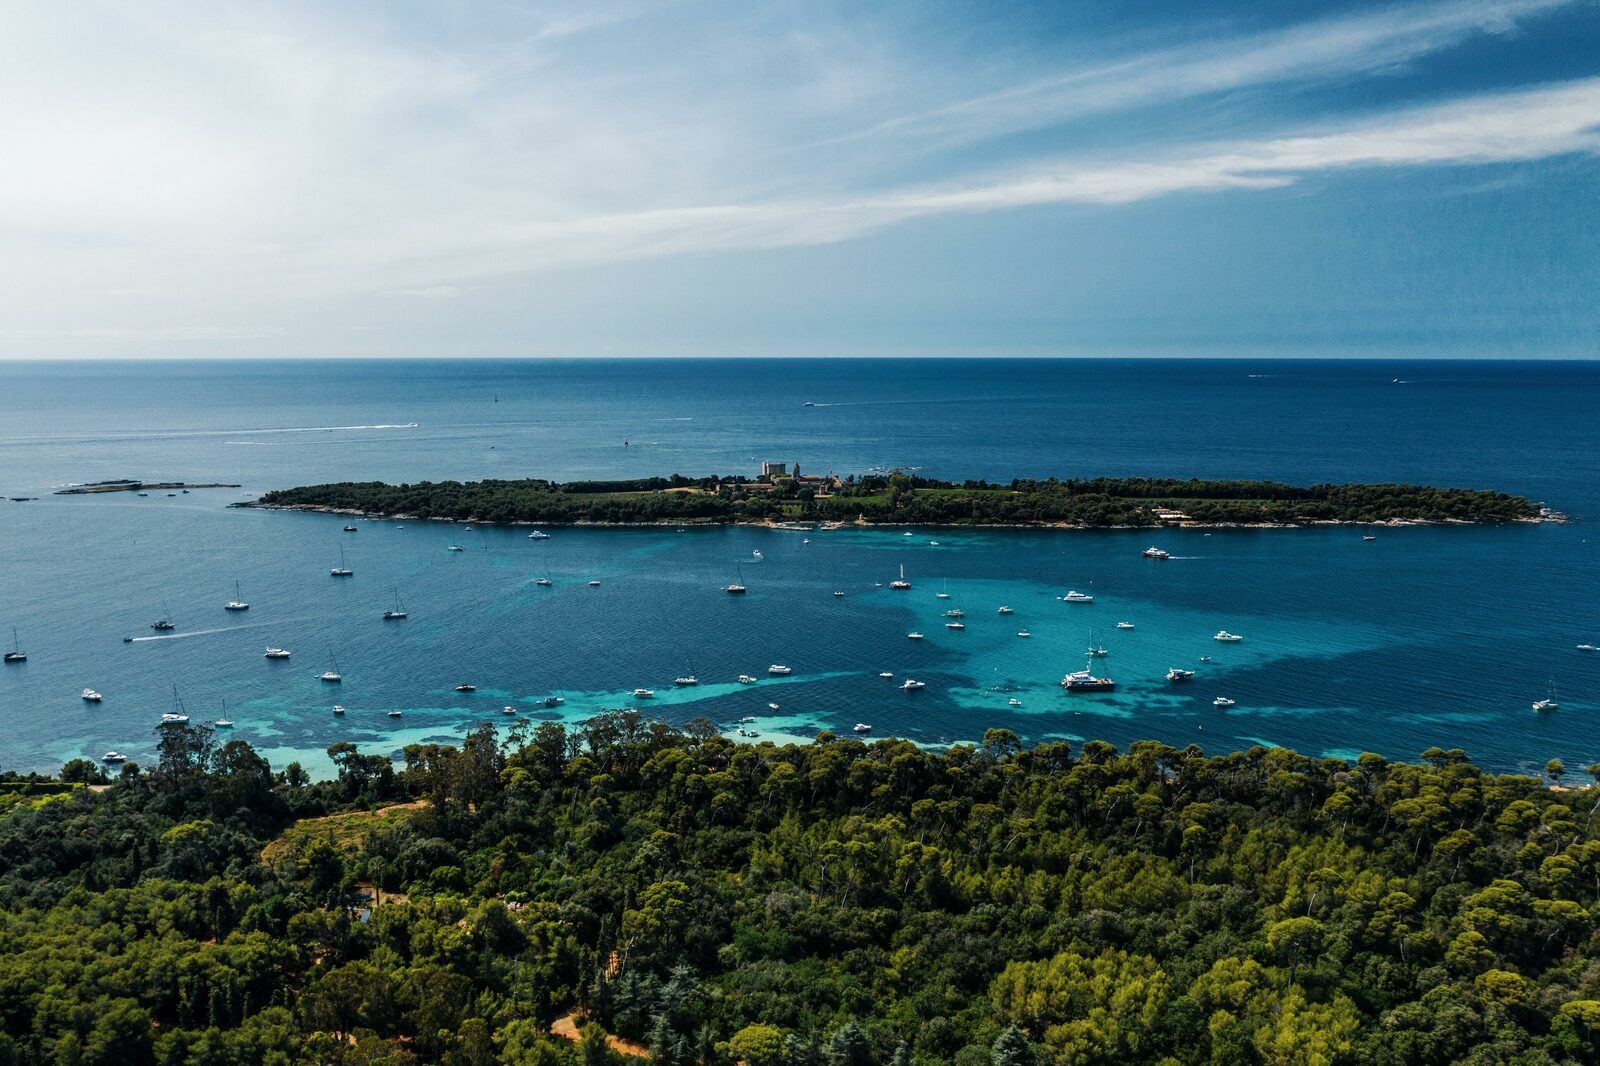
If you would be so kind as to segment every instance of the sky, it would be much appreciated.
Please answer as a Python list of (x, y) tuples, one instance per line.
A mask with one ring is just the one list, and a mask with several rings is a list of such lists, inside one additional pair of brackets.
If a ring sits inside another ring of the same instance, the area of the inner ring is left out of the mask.
[(0, 7), (0, 358), (799, 356), (808, 355), (1600, 358), (1600, 0), (1431, 0), (1416, 3), (1218, 2), (952, 2), (596, 0), (577, 2), (185, 3), (20, 0)]

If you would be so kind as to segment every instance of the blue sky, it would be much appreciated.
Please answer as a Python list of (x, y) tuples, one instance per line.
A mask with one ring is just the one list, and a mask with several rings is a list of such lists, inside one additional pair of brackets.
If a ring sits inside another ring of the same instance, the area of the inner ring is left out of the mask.
[(1600, 6), (1595, 0), (1447, 0), (1407, 4), (1225, 3), (696, 2), (217, 4), (86, 3), (7, 6), (0, 28), (0, 357), (916, 355), (1597, 357), (1600, 346)]

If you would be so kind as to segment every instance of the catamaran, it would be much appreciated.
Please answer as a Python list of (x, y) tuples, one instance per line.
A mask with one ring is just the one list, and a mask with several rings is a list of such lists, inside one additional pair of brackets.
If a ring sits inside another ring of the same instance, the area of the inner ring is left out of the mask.
[(1083, 670), (1069, 673), (1061, 680), (1061, 686), (1070, 691), (1105, 692), (1115, 689), (1115, 682), (1107, 677), (1095, 677), (1091, 671), (1092, 659), (1091, 657)]

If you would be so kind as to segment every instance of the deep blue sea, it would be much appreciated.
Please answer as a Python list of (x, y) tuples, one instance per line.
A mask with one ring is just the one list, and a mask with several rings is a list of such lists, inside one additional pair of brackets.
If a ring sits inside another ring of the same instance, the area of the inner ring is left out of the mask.
[[(293, 758), (325, 772), (324, 748), (343, 739), (381, 753), (511, 716), (580, 720), (604, 708), (637, 705), (678, 722), (703, 714), (732, 732), (746, 715), (762, 739), (808, 738), (823, 727), (946, 745), (1003, 725), (1030, 739), (1156, 739), (1218, 752), (1263, 743), (1346, 757), (1367, 750), (1408, 759), (1430, 746), (1461, 747), (1493, 769), (1536, 770), (1554, 756), (1576, 769), (1600, 758), (1600, 655), (1575, 649), (1600, 640), (1600, 552), (1591, 534), (1600, 512), (1600, 363), (1164, 361), (610, 361), (0, 364), (0, 494), (41, 498), (0, 504), (0, 634), (9, 648), (14, 625), (29, 661), (0, 669), (0, 768), (45, 769), (114, 748), (146, 762), (175, 688), (195, 722), (222, 715), (279, 767)], [(542, 541), (522, 530), (362, 520), (228, 508), (271, 488), (333, 480), (754, 474), (762, 458), (843, 473), (898, 467), (940, 477), (1147, 475), (1322, 481), (1403, 481), (1512, 490), (1573, 514), (1571, 525), (1371, 530), (1076, 532), (665, 530), (555, 529)], [(117, 478), (240, 482), (239, 490), (53, 497), (66, 484)], [(1114, 696), (1071, 695), (1057, 683), (1102, 641)], [(379, 618), (398, 593), (411, 613), (403, 623)], [(1530, 705), (1555, 689), (1561, 710), (1536, 716)], [(1192, 685), (1166, 684), (1168, 666), (1195, 669)], [(963, 633), (943, 627), (950, 606), (966, 611)], [(1139, 556), (1154, 541), (1175, 556), (1162, 564)], [(1094, 594), (1092, 606), (1061, 602), (1069, 588)], [(739, 575), (751, 589), (742, 599), (720, 591)], [(268, 644), (292, 650), (287, 663), (263, 659)], [(168, 636), (149, 628), (165, 612), (178, 627)], [(1222, 627), (1246, 638), (1234, 646), (1210, 639)], [(329, 578), (342, 550), (354, 577)], [(249, 612), (226, 613), (237, 583)], [(887, 588), (903, 564), (913, 590)], [(94, 707), (78, 699), (86, 685), (105, 695)], [(336, 661), (343, 684), (317, 678)], [(687, 670), (702, 684), (673, 688)]]

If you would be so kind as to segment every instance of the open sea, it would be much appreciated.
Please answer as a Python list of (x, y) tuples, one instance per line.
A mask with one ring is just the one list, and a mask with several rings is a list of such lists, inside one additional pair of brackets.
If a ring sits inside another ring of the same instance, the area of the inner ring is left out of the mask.
[[(1192, 742), (1213, 753), (1265, 743), (1347, 758), (1366, 750), (1409, 759), (1431, 745), (1465, 748), (1482, 766), (1535, 773), (1553, 756), (1575, 770), (1600, 759), (1600, 653), (1576, 650), (1600, 642), (1600, 416), (1600, 363), (929, 360), (573, 361), (0, 363), (0, 494), (0, 526), (0, 644), (17, 632), (28, 662), (0, 667), (0, 768), (48, 770), (113, 748), (148, 763), (158, 719), (178, 695), (195, 723), (223, 715), (278, 768), (293, 759), (327, 773), (326, 746), (345, 739), (381, 753), (421, 740), (454, 740), (482, 721), (581, 720), (603, 709), (635, 705), (676, 722), (699, 716), (779, 742), (868, 723), (872, 733), (943, 746), (1003, 725), (1028, 739)], [(534, 540), (525, 529), (368, 521), (227, 507), (275, 487), (348, 479), (589, 478), (754, 473), (763, 458), (841, 474), (897, 467), (943, 478), (1126, 475), (1417, 483), (1510, 490), (1572, 514), (1572, 524), (1455, 528), (1074, 532), (878, 528), (840, 531), (554, 529)], [(65, 485), (116, 478), (240, 482), (240, 489), (53, 497)], [(1058, 681), (1103, 642), (1114, 695), (1068, 695)], [(1192, 684), (1165, 683), (1171, 666), (1196, 670)], [(948, 608), (965, 610), (965, 632), (944, 628)], [(1173, 553), (1166, 563), (1140, 557), (1152, 542)], [(1092, 606), (1063, 603), (1069, 588), (1093, 594)], [(398, 594), (408, 620), (380, 620)], [(721, 588), (741, 576), (750, 594), (732, 598)], [(1223, 627), (1246, 638), (1230, 646), (1210, 639)], [(290, 661), (265, 660), (268, 644), (291, 649)], [(913, 590), (887, 588), (903, 564)], [(237, 586), (249, 611), (224, 612)], [(177, 625), (168, 635), (149, 628), (164, 613)], [(1554, 690), (1558, 712), (1530, 711)], [(331, 579), (342, 554), (355, 576)], [(343, 684), (318, 680), (336, 662)]]

